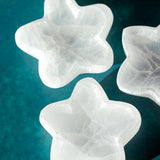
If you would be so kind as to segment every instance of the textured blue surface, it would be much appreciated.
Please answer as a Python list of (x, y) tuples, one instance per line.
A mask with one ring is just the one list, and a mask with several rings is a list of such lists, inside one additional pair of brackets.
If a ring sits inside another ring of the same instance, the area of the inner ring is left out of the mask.
[[(0, 0), (0, 28), (1, 32), (0, 37), (0, 160), (49, 160), (50, 154), (51, 137), (41, 126), (39, 122), (39, 113), (47, 104), (68, 98), (72, 91), (74, 86), (78, 80), (88, 75), (81, 75), (68, 85), (59, 89), (54, 89), (48, 88), (42, 84), (38, 74), (38, 63), (36, 59), (24, 53), (16, 47), (14, 36), (15, 32), (20, 26), (43, 16), (43, 0)], [(115, 0), (76, 0), (81, 5), (85, 5), (97, 3), (103, 3), (108, 5), (112, 9), (114, 16), (114, 23), (108, 38), (108, 40), (114, 50), (115, 56), (115, 65), (106, 73), (94, 75), (89, 75), (97, 79), (105, 90), (110, 99), (123, 101), (131, 103), (137, 107), (142, 116), (142, 126), (140, 130), (130, 143), (125, 146), (127, 160), (150, 160), (160, 154), (160, 108), (155, 103), (150, 100), (143, 98), (128, 95), (120, 92), (116, 85), (116, 81), (117, 69), (124, 59), (125, 58), (124, 53), (122, 48), (121, 37), (122, 28), (132, 25), (146, 25), (157, 26), (160, 22), (160, 1), (158, 0), (147, 1)]]

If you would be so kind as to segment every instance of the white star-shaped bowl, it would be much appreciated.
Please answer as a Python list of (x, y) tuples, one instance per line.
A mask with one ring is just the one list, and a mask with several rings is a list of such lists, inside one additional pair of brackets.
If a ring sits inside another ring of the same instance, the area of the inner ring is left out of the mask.
[(54, 103), (49, 105), (42, 110), (40, 116), (40, 121), (43, 126), (53, 137), (53, 141), (51, 151), (51, 160), (125, 160), (124, 145), (135, 135), (139, 128), (141, 123), (141, 118), (139, 113), (136, 108), (131, 105), (127, 103), (114, 101), (110, 101), (101, 87), (94, 79), (90, 78), (86, 78), (79, 81), (76, 86), (70, 98), (66, 100)]
[(113, 20), (113, 16), (111, 10), (106, 6), (102, 4), (99, 4), (82, 7), (77, 5), (75, 1), (71, 0), (45, 0), (44, 13), (44, 17), (41, 19), (32, 22), (23, 26), (18, 29), (15, 35), (16, 43), (21, 49), (39, 60), (39, 73), (41, 78), (45, 85), (54, 88), (62, 87), (68, 83), (80, 74), (87, 73), (99, 73), (103, 72), (107, 70), (112, 66), (113, 62), (113, 53), (111, 48), (107, 42), (106, 43), (106, 38), (111, 27)]
[(142, 26), (132, 26), (124, 29), (122, 38), (124, 50), (126, 54), (126, 59), (120, 68), (119, 73), (118, 71), (117, 83), (120, 89), (125, 92), (131, 94), (150, 98), (160, 105), (160, 26), (156, 27)]

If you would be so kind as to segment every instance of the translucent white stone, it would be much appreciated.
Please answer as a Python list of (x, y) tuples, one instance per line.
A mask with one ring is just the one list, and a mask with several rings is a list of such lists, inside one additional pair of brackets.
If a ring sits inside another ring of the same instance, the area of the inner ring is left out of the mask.
[(126, 54), (126, 59), (120, 68), (119, 73), (118, 71), (117, 83), (120, 89), (125, 92), (131, 94), (150, 98), (156, 102), (160, 105), (160, 26), (156, 27), (140, 26), (133, 26), (124, 29), (122, 38), (124, 50)]
[(113, 53), (111, 48), (109, 44), (105, 40), (111, 27), (113, 20), (113, 16), (111, 10), (106, 6), (102, 4), (98, 4), (84, 7), (78, 6), (74, 0), (45, 0), (44, 13), (44, 17), (38, 20), (32, 22), (23, 26), (18, 29), (15, 36), (17, 45), (24, 51), (33, 56), (39, 60), (39, 73), (41, 78), (45, 85), (55, 88), (62, 87), (68, 83), (80, 74), (87, 73), (98, 73), (103, 72), (109, 69), (113, 63)]
[(101, 87), (94, 79), (90, 78), (86, 78), (79, 81), (76, 86), (70, 98), (66, 100), (54, 103), (49, 105), (42, 110), (40, 116), (40, 121), (43, 126), (53, 137), (53, 141), (51, 151), (51, 160), (125, 160), (124, 145), (135, 135), (139, 128), (141, 123), (141, 118), (139, 113), (135, 107), (130, 104), (122, 102), (114, 101), (110, 101)]

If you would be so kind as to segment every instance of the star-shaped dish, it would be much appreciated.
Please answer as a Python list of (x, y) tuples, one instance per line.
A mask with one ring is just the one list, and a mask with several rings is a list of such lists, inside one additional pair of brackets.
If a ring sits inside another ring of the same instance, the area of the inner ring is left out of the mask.
[(156, 27), (142, 26), (133, 26), (124, 29), (122, 38), (124, 50), (126, 54), (126, 59), (120, 68), (119, 73), (118, 71), (117, 83), (120, 89), (125, 92), (131, 94), (150, 98), (160, 105), (160, 26)]
[(139, 113), (136, 108), (131, 105), (127, 103), (114, 101), (110, 101), (101, 87), (94, 79), (90, 78), (86, 78), (79, 81), (76, 86), (70, 98), (66, 100), (54, 103), (49, 105), (42, 110), (40, 116), (40, 121), (43, 126), (53, 137), (53, 141), (51, 151), (51, 160), (117, 160), (125, 160), (124, 145), (135, 135), (139, 128), (141, 123), (141, 118)]
[(111, 10), (106, 6), (102, 4), (99, 4), (82, 7), (77, 5), (74, 0), (45, 0), (44, 13), (44, 18), (34, 21), (19, 28), (16, 33), (15, 37), (17, 45), (24, 51), (33, 56), (39, 60), (39, 73), (41, 78), (45, 85), (54, 88), (62, 87), (68, 83), (80, 74), (87, 73), (98, 73), (103, 72), (107, 70), (112, 66), (113, 62), (113, 53), (111, 48), (107, 42), (106, 43), (106, 38), (111, 27), (113, 20), (113, 16)]

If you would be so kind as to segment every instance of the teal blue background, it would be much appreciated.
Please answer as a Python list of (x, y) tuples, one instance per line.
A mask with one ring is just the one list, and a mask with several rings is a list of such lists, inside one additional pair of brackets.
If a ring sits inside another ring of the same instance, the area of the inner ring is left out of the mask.
[(38, 61), (17, 48), (14, 38), (15, 31), (21, 26), (29, 22), (37, 19), (43, 17), (43, 0), (0, 0), (0, 52), (0, 160), (49, 160), (50, 154), (51, 137), (42, 127), (39, 122), (39, 113), (45, 106), (51, 103), (65, 99), (69, 97), (77, 81), (82, 78), (87, 76), (91, 76), (98, 80), (106, 92), (109, 98), (113, 100), (128, 102), (134, 105), (140, 111), (142, 118), (142, 125), (137, 135), (125, 146), (126, 156), (126, 160), (150, 160), (160, 154), (160, 107), (158, 106), (151, 100), (125, 94), (119, 90), (116, 84), (116, 76), (119, 67), (125, 58), (121, 40), (122, 29), (131, 25), (142, 25), (157, 26), (160, 22), (160, 0), (154, 0), (151, 1), (147, 0), (79, 0), (76, 1), (81, 5), (85, 5), (99, 3), (107, 4), (113, 12), (114, 16), (114, 23), (107, 39), (113, 49), (115, 58), (114, 66), (108, 71), (102, 74), (82, 75), (77, 78), (65, 87), (58, 89), (51, 89), (42, 84), (38, 74)]
[(160, 156), (157, 156), (157, 157), (152, 160), (160, 160)]

